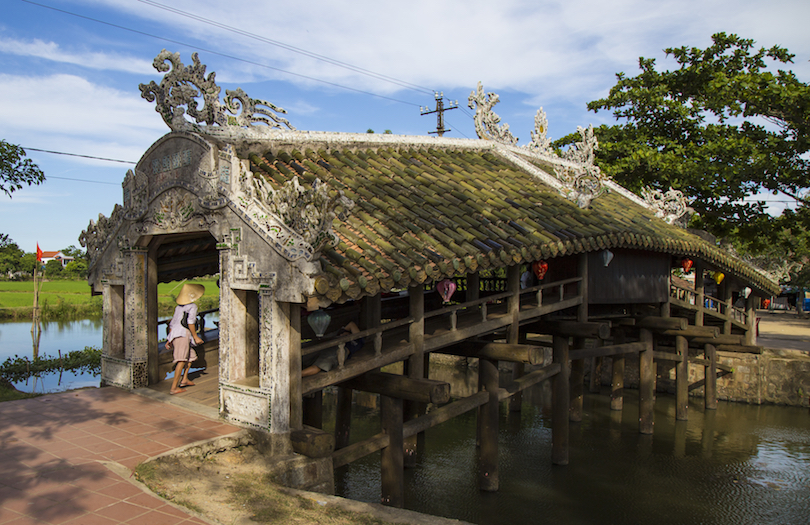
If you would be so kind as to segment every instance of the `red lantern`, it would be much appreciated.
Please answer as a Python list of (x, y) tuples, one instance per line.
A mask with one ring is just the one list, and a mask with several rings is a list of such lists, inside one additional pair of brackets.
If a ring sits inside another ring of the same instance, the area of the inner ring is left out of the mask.
[(691, 269), (693, 265), (693, 261), (690, 259), (683, 259), (681, 264), (683, 269), (685, 273), (688, 273), (690, 269)]
[(548, 264), (545, 260), (541, 260), (533, 263), (532, 265), (532, 269), (538, 280), (542, 280), (548, 270)]
[(453, 294), (456, 290), (457, 286), (455, 282), (449, 279), (445, 279), (436, 285), (436, 291), (440, 294), (442, 298), (444, 303), (449, 302)]
[(763, 307), (764, 309), (768, 309), (771, 301), (769, 300), (771, 299), (765, 299), (761, 302), (763, 303)]

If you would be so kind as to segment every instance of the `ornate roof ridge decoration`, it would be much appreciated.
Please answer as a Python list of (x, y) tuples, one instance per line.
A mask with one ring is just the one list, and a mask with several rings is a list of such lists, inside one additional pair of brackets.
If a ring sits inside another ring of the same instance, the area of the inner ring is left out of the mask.
[(86, 249), (89, 262), (89, 266), (93, 266), (108, 245), (109, 241), (118, 231), (124, 220), (124, 209), (120, 204), (115, 204), (114, 208), (109, 218), (100, 213), (98, 217), (98, 223), (91, 219), (86, 230), (82, 231), (79, 237), (80, 245)]
[(493, 140), (502, 144), (513, 145), (517, 144), (518, 139), (513, 136), (509, 130), (509, 124), (499, 125), (501, 119), (492, 109), (499, 101), (499, 96), (495, 93), (484, 93), (482, 84), (479, 80), (476, 90), (472, 91), (468, 99), (468, 106), (476, 111), (474, 119), (476, 131), (480, 138)]
[(345, 196), (341, 189), (330, 196), (328, 185), (316, 178), (310, 187), (300, 185), (297, 175), (278, 189), (274, 189), (268, 184), (261, 184), (261, 178), (252, 179), (260, 184), (259, 193), (265, 193), (265, 200), (251, 199), (245, 213), (258, 221), (267, 234), (272, 237), (281, 254), (290, 260), (302, 258), (308, 261), (314, 260), (323, 248), (337, 246), (339, 238), (332, 230), (333, 219), (345, 220), (355, 203)]
[[(224, 104), (219, 101), (221, 88), (215, 83), (215, 71), (205, 77), (206, 66), (200, 63), (197, 52), (192, 54), (193, 65), (185, 66), (180, 59), (180, 54), (163, 50), (154, 58), (153, 65), (157, 71), (166, 72), (159, 85), (155, 81), (139, 85), (143, 98), (150, 102), (156, 102), (156, 110), (172, 131), (187, 131), (217, 136), (244, 135), (261, 136), (285, 126), (291, 130), (296, 129), (286, 120), (275, 113), (287, 114), (285, 110), (266, 101), (249, 97), (241, 88), (226, 91)], [(201, 97), (203, 102), (202, 108), (197, 103)], [(186, 114), (195, 121), (187, 120)]]
[(673, 224), (680, 227), (685, 228), (688, 222), (690, 216), (694, 213), (693, 209), (689, 207), (685, 196), (682, 191), (671, 188), (666, 192), (648, 186), (642, 189), (641, 193), (646, 203), (655, 213), (656, 217), (660, 218), (669, 224)]
[(536, 154), (547, 156), (557, 156), (551, 145), (551, 139), (547, 136), (548, 124), (547, 115), (541, 106), (535, 115), (534, 126), (534, 130), (531, 132), (532, 142), (522, 147)]

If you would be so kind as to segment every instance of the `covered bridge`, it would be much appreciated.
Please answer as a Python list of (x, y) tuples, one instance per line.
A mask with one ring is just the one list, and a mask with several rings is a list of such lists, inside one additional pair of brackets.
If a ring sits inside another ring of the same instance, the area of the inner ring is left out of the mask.
[[(686, 367), (690, 342), (702, 352), (705, 344), (753, 345), (754, 307), (757, 296), (770, 296), (778, 288), (766, 275), (675, 223), (685, 210), (677, 195), (650, 194), (645, 201), (604, 177), (593, 163), (593, 130), (581, 130), (583, 141), (560, 158), (550, 148), (541, 111), (531, 144), (521, 148), (491, 109), (498, 98), (479, 89), (470, 96), (480, 140), (297, 131), (278, 114), (284, 111), (236, 89), (220, 102), (218, 88), (194, 55), (194, 66), (184, 67), (178, 56), (164, 51), (155, 60), (155, 67), (168, 72), (161, 82), (141, 86), (144, 97), (154, 102), (172, 131), (153, 144), (123, 181), (123, 204), (91, 224), (81, 239), (90, 256), (89, 284), (104, 297), (103, 382), (135, 389), (161, 380), (156, 306), (158, 283), (218, 274), (220, 287), (219, 362), (219, 412), (231, 421), (267, 432), (283, 451), (291, 432), (304, 426), (304, 396), (337, 384), (364, 389), (363, 377), (385, 365), (405, 361), (405, 375), (425, 389), (430, 352), (445, 352), (514, 362), (514, 384), (494, 386), (469, 404), (479, 406), (490, 396), (510, 397), (528, 384), (553, 377), (576, 390), (583, 359), (632, 353), (642, 356), (642, 377), (654, 356), (649, 337), (679, 339), (669, 358)], [(302, 356), (337, 345), (339, 364), (333, 370), (302, 379)], [(524, 364), (539, 362), (526, 340), (536, 334), (554, 335), (554, 362), (524, 377)], [(330, 319), (328, 333), (355, 319), (362, 331), (324, 340), (315, 335), (307, 318), (323, 313)], [(672, 269), (692, 265), (695, 286), (680, 289), (672, 283)], [(723, 273), (717, 297), (706, 298), (703, 276)], [(367, 344), (355, 356), (346, 360), (345, 343), (363, 336)], [(600, 352), (585, 347), (586, 338), (612, 349)], [(198, 88), (204, 108), (188, 93), (191, 83)]]

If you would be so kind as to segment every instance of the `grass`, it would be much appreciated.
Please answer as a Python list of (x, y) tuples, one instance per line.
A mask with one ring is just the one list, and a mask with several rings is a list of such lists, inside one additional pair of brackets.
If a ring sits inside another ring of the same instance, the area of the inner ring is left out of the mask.
[[(102, 299), (100, 295), (92, 296), (85, 280), (54, 280), (43, 283), (39, 301), (44, 320), (63, 320), (101, 317), (102, 311)], [(13, 281), (0, 281), (0, 319), (26, 320), (32, 318), (34, 290), (32, 281), (19, 282)], [(171, 315), (175, 306), (175, 300), (182, 287), (183, 281), (158, 284), (158, 296), (159, 314), (163, 316)], [(200, 310), (218, 308), (219, 290), (216, 279), (200, 279), (192, 281), (204, 285), (206, 292), (198, 303)]]
[(0, 378), (0, 402), (11, 401), (22, 399), (26, 399), (39, 396), (41, 394), (36, 394), (21, 392), (16, 390), (11, 383), (1, 377)]

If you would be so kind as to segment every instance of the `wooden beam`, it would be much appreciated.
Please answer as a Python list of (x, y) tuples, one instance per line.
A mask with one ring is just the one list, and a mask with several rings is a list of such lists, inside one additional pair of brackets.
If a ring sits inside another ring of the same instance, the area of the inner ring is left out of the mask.
[(679, 354), (675, 353), (668, 352), (662, 351), (654, 351), (653, 356), (655, 360), (671, 361), (679, 363), (683, 361), (683, 358)]
[(598, 357), (622, 355), (639, 353), (647, 348), (646, 343), (640, 342), (627, 343), (605, 346), (583, 349), (574, 349), (569, 352), (570, 359), (581, 359), (593, 357)]
[(658, 317), (650, 316), (637, 320), (636, 327), (649, 329), (654, 331), (673, 330), (682, 330), (686, 329), (688, 325), (688, 321), (686, 318), (672, 317)]
[(447, 403), (450, 399), (450, 384), (445, 382), (427, 379), (417, 379), (390, 373), (372, 371), (342, 383), (338, 386), (345, 388), (364, 391), (415, 402), (441, 404)]
[(698, 337), (690, 340), (690, 344), (701, 346), (706, 344), (723, 345), (741, 345), (744, 337), (745, 336), (733, 334), (720, 334), (716, 337)]
[(501, 400), (507, 399), (515, 393), (519, 392), (557, 375), (560, 371), (561, 367), (558, 363), (554, 363), (537, 370), (531, 372), (512, 382), (500, 389), (499, 398)]
[(573, 337), (595, 338), (606, 339), (610, 337), (610, 323), (604, 322), (587, 322), (565, 321), (538, 321), (533, 323), (523, 326), (523, 330), (528, 333), (545, 334)]
[(761, 354), (764, 347), (760, 346), (737, 345), (721, 344), (717, 344), (716, 347), (717, 351), (731, 352), (742, 353)]
[[(690, 357), (689, 359), (689, 363), (696, 364), (702, 366), (710, 366), (710, 361), (704, 358)], [(720, 363), (716, 363), (716, 368), (726, 373), (731, 373), (735, 370), (733, 366)]]
[(689, 326), (685, 329), (681, 330), (664, 330), (658, 333), (665, 336), (682, 336), (688, 338), (702, 337), (715, 338), (719, 336), (720, 332), (719, 328), (710, 326)]
[(540, 365), (544, 363), (544, 347), (532, 345), (520, 344), (496, 343), (481, 341), (472, 341), (454, 345), (440, 349), (436, 352), (467, 357), (475, 357), (491, 359), (499, 361), (526, 363), (534, 365)]

